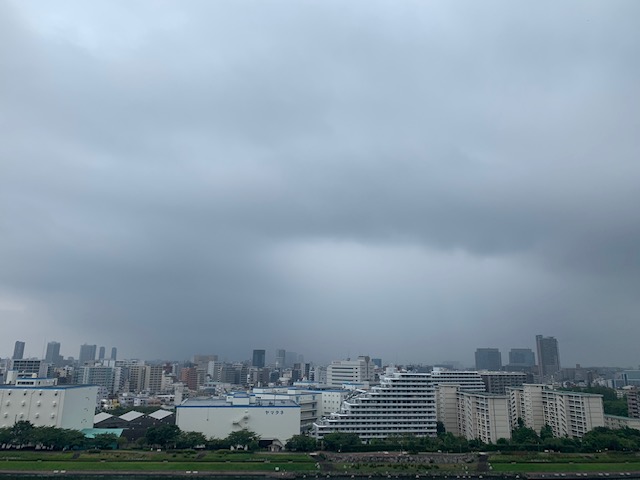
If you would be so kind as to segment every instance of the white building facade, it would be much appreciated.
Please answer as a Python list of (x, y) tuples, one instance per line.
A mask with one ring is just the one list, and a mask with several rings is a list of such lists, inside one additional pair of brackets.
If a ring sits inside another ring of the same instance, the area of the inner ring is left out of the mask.
[(313, 435), (320, 440), (325, 434), (337, 431), (358, 434), (363, 441), (396, 435), (409, 434), (420, 436), (436, 436), (436, 405), (435, 388), (429, 373), (389, 372), (381, 380), (380, 384), (367, 391), (357, 391), (343, 401), (340, 411), (333, 413), (314, 424)]
[(526, 426), (538, 432), (547, 424), (552, 428), (554, 436), (561, 437), (579, 438), (594, 428), (605, 426), (602, 396), (578, 392), (555, 390), (543, 385), (526, 384), (519, 388), (508, 388), (510, 411), (510, 420), (512, 425), (517, 425), (518, 418), (521, 418)]
[(494, 443), (501, 438), (510, 438), (512, 428), (509, 412), (509, 397), (505, 395), (500, 395), (481, 392), (470, 392), (461, 390), (459, 386), (445, 384), (438, 387), (437, 396), (438, 400), (437, 407), (438, 421), (442, 422), (447, 432), (470, 439), (479, 439), (486, 443)]
[(79, 430), (93, 427), (94, 415), (98, 390), (98, 386), (54, 386), (45, 383), (32, 385), (0, 385), (0, 427), (4, 428), (13, 426), (17, 421), (29, 421), (35, 426), (48, 426), (60, 428)]
[(201, 399), (189, 399), (176, 407), (176, 423), (181, 430), (186, 431), (200, 432), (209, 438), (224, 438), (233, 432), (246, 429), (255, 433), (263, 440), (276, 440), (283, 444), (294, 435), (300, 434), (301, 407), (291, 400), (260, 400), (253, 395), (243, 394), (232, 394), (225, 398)]
[(368, 356), (361, 356), (354, 360), (348, 360), (334, 361), (327, 367), (326, 374), (326, 385), (334, 387), (340, 387), (345, 384), (367, 384), (375, 379), (374, 369), (376, 367)]

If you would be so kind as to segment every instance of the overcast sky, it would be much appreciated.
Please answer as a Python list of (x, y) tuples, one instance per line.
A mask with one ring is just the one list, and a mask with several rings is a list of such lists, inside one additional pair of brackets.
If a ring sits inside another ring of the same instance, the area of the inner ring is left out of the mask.
[(121, 357), (184, 359), (196, 353), (216, 353), (227, 359), (248, 359), (253, 348), (286, 348), (319, 362), (364, 354), (397, 363), (457, 360), (471, 366), (476, 347), (500, 347), (505, 364), (509, 348), (535, 347), (536, 333), (558, 338), (562, 364), (638, 366), (640, 358), (640, 1), (297, 1), (14, 1), (0, 1), (0, 356), (11, 356), (15, 340), (26, 341), (26, 356), (41, 356), (46, 341), (61, 341), (61, 354), (77, 357), (81, 342), (118, 347)]

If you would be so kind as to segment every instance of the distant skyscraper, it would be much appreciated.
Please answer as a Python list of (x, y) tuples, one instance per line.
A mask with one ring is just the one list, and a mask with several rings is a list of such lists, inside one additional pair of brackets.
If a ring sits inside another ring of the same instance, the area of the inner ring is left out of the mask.
[(285, 367), (286, 355), (286, 350), (282, 349), (277, 349), (276, 352), (276, 367), (280, 368), (284, 368)]
[(486, 370), (497, 371), (501, 370), (502, 366), (501, 353), (498, 348), (478, 348), (475, 353), (475, 361), (477, 370)]
[(553, 337), (544, 337), (541, 335), (537, 335), (536, 340), (538, 363), (539, 372), (540, 376), (544, 377), (552, 375), (556, 373), (560, 370), (559, 349), (557, 340)]
[(531, 349), (527, 348), (512, 348), (509, 353), (509, 365), (513, 367), (531, 367), (535, 366), (535, 354)]
[(264, 368), (265, 364), (266, 352), (265, 350), (253, 350), (252, 367)]
[(12, 359), (16, 360), (20, 360), (23, 359), (24, 354), (25, 342), (21, 341), (16, 341), (15, 343), (13, 357), (12, 355)]
[(100, 360), (104, 360), (105, 358), (105, 348), (104, 346), (100, 346), (99, 349), (98, 359)]
[(60, 348), (60, 343), (55, 341), (50, 341), (47, 345), (45, 357), (45, 361), (49, 364), (55, 365), (59, 365), (61, 363)]
[(93, 345), (83, 344), (80, 348), (79, 360), (78, 361), (79, 365), (83, 365), (87, 362), (94, 362), (96, 358), (96, 352), (97, 346)]
[(111, 352), (111, 360), (117, 360), (117, 349), (116, 347), (112, 347)]
[(285, 359), (284, 366), (289, 367), (293, 367), (294, 363), (297, 363), (298, 356), (297, 352), (286, 351), (285, 355)]

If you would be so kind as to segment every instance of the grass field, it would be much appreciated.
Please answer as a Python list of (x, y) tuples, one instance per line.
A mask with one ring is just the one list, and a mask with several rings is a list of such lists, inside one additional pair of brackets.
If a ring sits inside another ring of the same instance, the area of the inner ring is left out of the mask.
[(632, 463), (577, 463), (573, 464), (569, 463), (535, 463), (523, 463), (505, 464), (507, 463), (492, 464), (493, 469), (492, 473), (523, 473), (530, 472), (534, 473), (541, 472), (578, 472), (582, 473), (609, 472), (631, 472), (640, 471), (640, 462)]
[(204, 452), (198, 453), (182, 452), (113, 451), (94, 453), (13, 451), (0, 452), (0, 471), (49, 471), (56, 470), (79, 471), (185, 471), (189, 470), (231, 472), (279, 471), (284, 472), (311, 472), (316, 470), (314, 459), (304, 454), (263, 454)]
[(634, 453), (567, 454), (549, 453), (531, 453), (507, 455), (494, 454), (490, 456), (489, 461), (492, 467), (492, 471), (496, 473), (556, 472), (561, 473), (566, 472), (585, 473), (608, 472), (629, 472), (640, 471), (640, 456)]
[[(97, 452), (44, 452), (11, 450), (0, 452), (0, 471), (33, 471), (44, 472), (58, 470), (81, 472), (101, 471), (120, 472), (180, 472), (191, 471), (214, 472), (273, 472), (308, 473), (317, 472), (316, 459), (306, 454), (288, 453), (275, 454), (269, 453), (241, 453), (214, 451), (175, 451), (167, 452), (122, 450)], [(640, 454), (561, 454), (532, 452), (512, 455), (491, 454), (489, 458), (492, 473), (591, 473), (640, 472)], [(405, 476), (428, 473), (474, 473), (478, 464), (414, 464), (374, 463), (352, 464), (337, 460), (328, 466), (333, 474), (391, 474)]]
[(274, 471), (277, 467), (281, 472), (302, 472), (314, 470), (314, 465), (298, 463), (238, 463), (194, 462), (153, 462), (149, 461), (139, 462), (119, 462), (115, 461), (103, 462), (52, 461), (35, 462), (19, 461), (0, 462), (0, 470), (41, 471), (61, 470), (74, 471), (180, 471), (194, 470), (205, 471), (240, 472)]

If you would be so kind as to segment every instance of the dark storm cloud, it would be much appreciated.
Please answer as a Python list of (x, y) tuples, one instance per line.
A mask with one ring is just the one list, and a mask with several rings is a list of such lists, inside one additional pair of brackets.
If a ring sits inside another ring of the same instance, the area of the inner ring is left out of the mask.
[(566, 362), (637, 364), (632, 340), (637, 333), (640, 227), (636, 213), (639, 141), (639, 36), (633, 22), (639, 12), (635, 3), (428, 3), (215, 3), (163, 4), (161, 8), (129, 3), (63, 4), (56, 8), (20, 2), (0, 5), (0, 117), (3, 139), (0, 148), (0, 313), (10, 326), (0, 344), (7, 352), (15, 338), (41, 344), (43, 338), (64, 340), (71, 356), (80, 342), (118, 344), (129, 355), (187, 357), (199, 351), (241, 358), (257, 347), (285, 347), (319, 360), (366, 353), (396, 361), (435, 361), (455, 356), (468, 362), (478, 346), (531, 347), (536, 333), (558, 336)]

